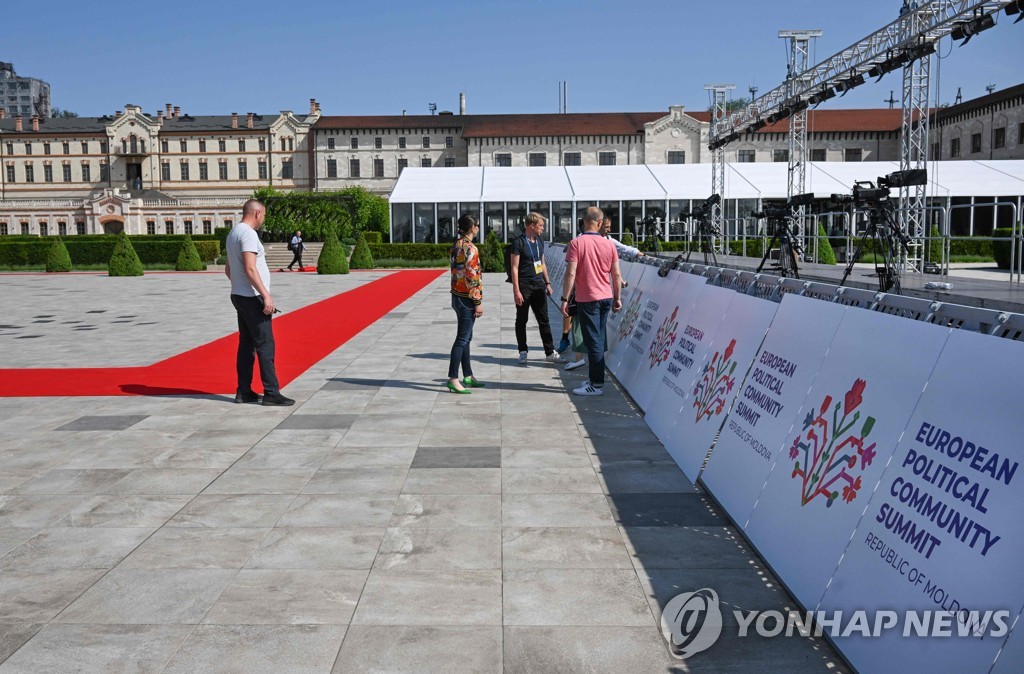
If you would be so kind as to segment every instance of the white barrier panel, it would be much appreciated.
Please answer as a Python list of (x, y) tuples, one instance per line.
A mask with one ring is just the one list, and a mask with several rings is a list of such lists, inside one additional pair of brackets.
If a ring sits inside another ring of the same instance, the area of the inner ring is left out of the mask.
[(911, 416), (950, 330), (877, 312), (847, 310), (805, 401), (803, 420), (795, 426), (769, 476), (745, 528), (746, 535), (805, 608), (817, 606), (859, 521), (865, 505)]
[[(683, 315), (706, 282), (706, 278), (690, 274), (675, 274), (661, 280), (663, 288), (671, 286), (666, 298), (657, 300), (659, 311), (655, 318), (654, 333), (633, 375), (630, 392), (634, 400), (641, 409), (646, 410), (650, 405), (659, 383), (668, 367), (680, 335), (683, 322)], [(623, 369), (623, 375), (630, 374)]]
[(795, 423), (810, 387), (847, 307), (787, 293), (783, 299), (745, 381), (739, 399), (745, 407), (756, 410), (756, 417), (746, 413), (737, 406), (730, 415), (706, 467), (700, 479), (728, 513), (741, 527), (747, 522), (756, 500)]
[(653, 315), (660, 299), (664, 302), (671, 293), (672, 283), (658, 275), (655, 268), (649, 268), (639, 280), (633, 299), (628, 308), (624, 304), (623, 311), (628, 313), (619, 325), (617, 348), (609, 354), (606, 365), (617, 377), (622, 385), (632, 394), (631, 383), (641, 359), (641, 354), (652, 336)]
[[(1024, 575), (1020, 574), (1024, 550), (1024, 532), (1019, 521), (1024, 510), (1024, 470), (1018, 470), (1024, 458), (1024, 418), (1019, 407), (1024, 395), (1024, 343), (955, 330), (946, 344), (918, 404), (820, 605), (821, 610), (872, 610), (961, 611), (951, 623), (953, 637), (907, 637), (892, 629), (879, 638), (848, 636), (836, 642), (854, 666), (863, 671), (987, 672), (1024, 600)], [(986, 611), (1007, 611), (1002, 635), (979, 627)], [(889, 345), (914, 345), (900, 352), (921, 349), (921, 342), (894, 341)], [(985, 637), (970, 637), (967, 632), (981, 629)], [(898, 372), (891, 372), (889, 385), (897, 385)], [(1021, 671), (1023, 663), (1018, 659), (1012, 671)]]
[[(704, 366), (695, 379), (666, 444), (679, 455), (676, 459), (683, 471), (692, 481), (696, 481), (706, 458), (740, 389), (740, 385), (756, 354), (779, 306), (773, 302), (737, 293), (730, 303), (723, 319), (712, 337), (707, 350), (711, 355), (705, 359)], [(741, 401), (738, 405), (748, 417), (768, 413)], [(735, 416), (738, 412), (734, 408), (730, 416)]]
[(643, 264), (620, 262), (623, 277), (628, 285), (622, 292), (622, 310), (618, 312), (612, 312), (609, 316), (607, 326), (607, 340), (606, 351), (610, 353), (606, 358), (606, 368), (611, 363), (617, 362), (621, 357), (620, 344), (626, 334), (630, 334), (635, 327), (643, 300), (643, 293), (640, 287), (645, 276), (657, 276), (657, 268)]
[[(709, 347), (719, 326), (722, 322), (730, 304), (737, 295), (735, 291), (705, 284), (694, 297), (695, 304), (681, 312), (681, 330), (669, 361), (659, 381), (645, 416), (647, 423), (675, 460), (686, 473), (680, 450), (669, 442), (669, 437), (674, 426), (678, 415), (685, 405), (688, 394), (692, 392), (695, 379), (701, 375), (705, 360), (709, 357)], [(688, 479), (695, 480), (696, 474), (687, 474)]]
[(1024, 615), (1018, 613), (1014, 628), (1000, 652), (992, 669), (992, 674), (1017, 674), (1024, 669), (1024, 623)]

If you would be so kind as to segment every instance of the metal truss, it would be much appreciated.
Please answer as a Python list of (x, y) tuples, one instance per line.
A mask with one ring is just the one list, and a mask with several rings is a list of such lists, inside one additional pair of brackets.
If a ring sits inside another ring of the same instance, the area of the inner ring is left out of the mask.
[[(712, 155), (712, 194), (725, 195), (725, 159), (724, 146), (717, 142), (716, 129), (719, 123), (727, 117), (727, 96), (729, 91), (735, 89), (735, 84), (710, 84), (704, 86), (710, 97), (712, 121), (710, 129), (710, 143)], [(718, 201), (710, 206), (709, 221), (714, 232), (722, 232), (723, 219), (722, 202)], [(721, 252), (721, 240), (720, 236), (715, 236), (712, 241), (713, 249), (717, 252)]]
[[(787, 198), (806, 192), (806, 165), (809, 158), (807, 118), (807, 108), (794, 112), (789, 122), (788, 145), (788, 171)], [(818, 37), (823, 33), (819, 30), (787, 30), (779, 32), (779, 37), (789, 40), (789, 55), (787, 67), (787, 79), (785, 85), (789, 91), (789, 98), (793, 97), (801, 85), (801, 80), (809, 65), (809, 50), (811, 39)], [(801, 205), (794, 209), (794, 221), (797, 227), (796, 237), (803, 237), (807, 232), (805, 217), (805, 206)], [(806, 240), (803, 247), (806, 251)]]

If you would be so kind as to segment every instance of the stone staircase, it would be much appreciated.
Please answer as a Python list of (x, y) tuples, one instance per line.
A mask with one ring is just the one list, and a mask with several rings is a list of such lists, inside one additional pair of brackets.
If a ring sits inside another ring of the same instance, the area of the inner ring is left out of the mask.
[[(287, 243), (283, 242), (277, 242), (275, 243), (264, 243), (267, 264), (269, 269), (273, 271), (287, 266), (293, 258), (293, 253), (287, 249)], [(303, 263), (306, 267), (311, 267), (315, 266), (323, 245), (321, 242), (306, 242), (302, 257)]]

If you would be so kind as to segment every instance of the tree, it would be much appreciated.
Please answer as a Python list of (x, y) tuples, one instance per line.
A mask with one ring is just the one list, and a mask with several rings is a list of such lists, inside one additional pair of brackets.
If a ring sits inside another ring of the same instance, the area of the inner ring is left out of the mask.
[(355, 269), (374, 269), (374, 260), (363, 232), (357, 233), (355, 248), (350, 261), (350, 268)]
[(624, 245), (630, 246), (634, 246), (634, 242), (632, 233), (628, 230), (623, 233), (621, 241)]
[(481, 261), (484, 272), (505, 272), (504, 255), (502, 248), (497, 236), (496, 232), (492, 231), (486, 236), (481, 253)]
[(175, 268), (178, 271), (202, 271), (206, 269), (206, 263), (202, 261), (194, 243), (190, 235), (186, 234), (177, 258)]
[(54, 106), (51, 110), (50, 118), (77, 118), (80, 116), (76, 113), (68, 110), (63, 110)]
[(143, 266), (126, 233), (122, 231), (117, 236), (113, 252), (108, 264), (108, 276), (140, 276), (144, 274)]
[(328, 231), (317, 262), (317, 274), (348, 274), (350, 270), (346, 252), (333, 229)]
[(72, 264), (69, 253), (61, 237), (58, 236), (53, 239), (47, 253), (46, 264), (46, 272), (69, 272), (72, 268)]
[(942, 253), (943, 243), (937, 225), (933, 225), (930, 232), (930, 237), (927, 246), (927, 257), (928, 261), (933, 262), (940, 265), (942, 261)]
[(817, 233), (818, 235), (818, 262), (822, 264), (835, 265), (837, 261), (835, 254), (827, 235), (823, 223), (819, 221)]
[[(375, 231), (388, 238), (390, 230), (388, 201), (360, 187), (352, 187), (336, 191), (283, 193), (268, 186), (255, 189), (252, 197), (269, 205), (264, 230), (282, 235), (289, 235), (296, 230), (303, 230), (306, 239), (311, 241), (326, 240), (327, 229), (334, 229), (339, 239), (354, 238), (358, 231)], [(348, 204), (344, 199), (350, 199), (356, 213), (354, 223)], [(329, 197), (345, 197), (333, 199)]]

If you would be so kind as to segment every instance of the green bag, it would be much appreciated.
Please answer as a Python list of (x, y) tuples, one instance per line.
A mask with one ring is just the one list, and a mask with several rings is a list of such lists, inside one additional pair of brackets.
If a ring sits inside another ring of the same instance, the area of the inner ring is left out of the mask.
[(578, 315), (574, 317), (570, 333), (571, 348), (574, 353), (586, 353), (587, 349), (583, 339), (583, 334), (580, 317)]

